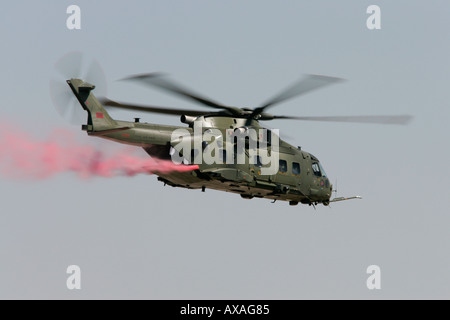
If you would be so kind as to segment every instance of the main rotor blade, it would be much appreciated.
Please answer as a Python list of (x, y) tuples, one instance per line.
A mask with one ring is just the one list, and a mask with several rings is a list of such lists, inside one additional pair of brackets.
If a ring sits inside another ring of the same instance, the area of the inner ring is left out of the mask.
[(324, 87), (330, 84), (339, 82), (344, 81), (344, 79), (333, 77), (318, 75), (305, 75), (305, 77), (301, 79), (275, 96), (270, 99), (261, 106), (254, 110), (253, 115), (261, 114), (265, 109), (274, 105), (295, 97), (309, 92), (319, 88)]
[(374, 115), (370, 116), (321, 116), (307, 117), (285, 116), (274, 116), (273, 119), (291, 119), (296, 120), (317, 121), (340, 122), (363, 123), (389, 124), (398, 125), (405, 125), (409, 124), (412, 120), (414, 116), (408, 115)]
[(159, 73), (150, 73), (148, 74), (143, 74), (131, 76), (121, 80), (131, 80), (140, 82), (144, 84), (150, 85), (161, 89), (179, 96), (185, 98), (195, 101), (206, 106), (218, 109), (224, 109), (232, 111), (235, 109), (216, 102), (210, 99), (193, 92), (192, 90), (185, 88), (178, 84), (172, 81), (167, 79), (166, 75)]
[(162, 107), (143, 105), (133, 104), (121, 103), (105, 98), (101, 98), (103, 99), (99, 99), (102, 104), (107, 107), (124, 109), (140, 111), (147, 112), (163, 114), (174, 115), (182, 115), (197, 116), (201, 116), (210, 114), (211, 113), (194, 110), (178, 109), (173, 109)]

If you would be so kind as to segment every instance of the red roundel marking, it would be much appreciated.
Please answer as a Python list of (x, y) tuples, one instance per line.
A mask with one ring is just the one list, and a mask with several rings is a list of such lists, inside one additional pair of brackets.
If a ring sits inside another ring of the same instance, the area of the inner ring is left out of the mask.
[(96, 118), (103, 119), (104, 117), (103, 113), (98, 113), (100, 112), (96, 113)]
[(124, 133), (122, 133), (122, 137), (129, 138), (130, 136), (130, 134)]

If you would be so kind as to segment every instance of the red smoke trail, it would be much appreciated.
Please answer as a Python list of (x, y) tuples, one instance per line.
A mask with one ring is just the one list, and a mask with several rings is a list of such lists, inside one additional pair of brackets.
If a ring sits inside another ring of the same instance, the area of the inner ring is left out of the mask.
[(111, 152), (100, 150), (92, 145), (79, 143), (75, 140), (72, 133), (61, 129), (55, 130), (48, 138), (43, 141), (33, 138), (28, 134), (8, 126), (0, 125), (0, 175), (11, 178), (34, 179), (45, 179), (62, 172), (76, 172), (80, 178), (88, 178), (94, 176), (108, 177), (121, 176), (133, 176), (140, 173), (150, 174), (154, 171), (165, 173), (174, 171), (181, 172), (196, 170), (198, 166), (175, 165), (171, 160), (162, 160), (136, 155), (137, 148), (123, 147)]

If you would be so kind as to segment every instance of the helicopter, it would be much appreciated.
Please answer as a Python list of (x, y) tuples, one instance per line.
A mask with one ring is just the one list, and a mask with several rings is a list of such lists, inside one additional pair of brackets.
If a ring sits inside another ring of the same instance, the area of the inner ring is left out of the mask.
[[(209, 111), (170, 108), (113, 101), (107, 98), (98, 98), (94, 95), (95, 85), (78, 78), (72, 78), (65, 80), (83, 109), (87, 112), (87, 122), (81, 126), (88, 135), (142, 148), (149, 156), (163, 160), (171, 160), (180, 165), (197, 165), (194, 170), (183, 172), (153, 172), (164, 185), (183, 188), (204, 190), (211, 189), (239, 194), (243, 199), (263, 198), (275, 201), (285, 201), (294, 206), (300, 203), (315, 206), (319, 204), (326, 206), (333, 202), (361, 198), (360, 196), (344, 197), (336, 197), (332, 200), (333, 187), (322, 165), (317, 157), (306, 151), (292, 145), (280, 138), (278, 130), (269, 129), (261, 125), (261, 122), (279, 119), (407, 125), (413, 118), (409, 115), (359, 116), (320, 116), (312, 117), (275, 115), (265, 112), (270, 108), (285, 101), (323, 87), (344, 81), (339, 78), (320, 75), (307, 75), (256, 108), (240, 108), (222, 104), (205, 97), (169, 79), (164, 73), (149, 73), (130, 76), (123, 79), (159, 89), (208, 107)], [(108, 112), (110, 108), (179, 116), (184, 126), (177, 126), (143, 123), (138, 117), (131, 121), (114, 120)]]

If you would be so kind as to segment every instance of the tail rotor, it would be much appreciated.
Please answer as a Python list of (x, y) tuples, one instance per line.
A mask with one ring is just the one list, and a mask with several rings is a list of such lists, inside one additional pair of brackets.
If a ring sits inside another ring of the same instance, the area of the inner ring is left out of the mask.
[(50, 82), (50, 94), (54, 106), (58, 113), (71, 124), (79, 125), (86, 121), (86, 114), (78, 105), (78, 101), (65, 81), (72, 78), (80, 78), (87, 82), (94, 84), (96, 95), (100, 97), (105, 97), (107, 92), (107, 83), (105, 74), (101, 66), (95, 59), (91, 59), (91, 63), (86, 63), (85, 55), (80, 52), (75, 51), (67, 54), (62, 57), (56, 62), (54, 75)]

